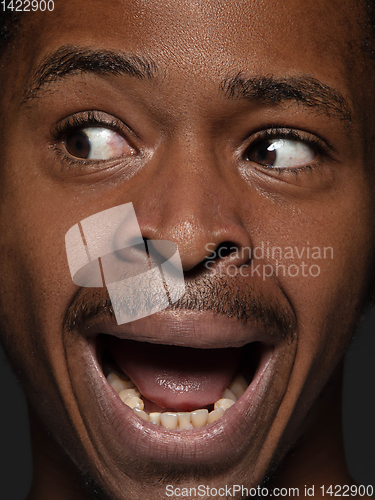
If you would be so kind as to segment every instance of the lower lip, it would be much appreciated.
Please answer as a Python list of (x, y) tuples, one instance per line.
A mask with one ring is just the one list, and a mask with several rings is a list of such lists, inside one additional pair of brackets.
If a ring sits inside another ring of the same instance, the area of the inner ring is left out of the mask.
[(212, 423), (203, 427), (187, 431), (172, 431), (163, 427), (142, 420), (126, 405), (122, 401), (106, 380), (96, 356), (96, 346), (95, 339), (91, 339), (84, 355), (89, 372), (90, 379), (93, 383), (93, 393), (105, 406), (107, 416), (109, 416), (111, 429), (106, 432), (109, 439), (111, 435), (115, 442), (139, 459), (150, 460), (166, 463), (209, 463), (227, 460), (230, 455), (232, 460), (243, 453), (248, 447), (249, 440), (253, 440), (259, 425), (264, 427), (259, 415), (262, 408), (260, 401), (264, 400), (267, 393), (266, 389), (272, 385), (273, 378), (278, 372), (279, 360), (283, 357), (278, 355), (276, 350), (269, 348), (263, 352), (259, 365), (252, 381), (246, 391), (236, 403), (225, 412), (224, 416)]

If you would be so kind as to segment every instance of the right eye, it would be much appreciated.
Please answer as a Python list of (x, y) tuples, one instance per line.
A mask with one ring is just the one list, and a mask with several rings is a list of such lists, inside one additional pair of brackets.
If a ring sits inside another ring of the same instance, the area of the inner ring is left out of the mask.
[(312, 147), (301, 140), (282, 138), (278, 138), (274, 139), (260, 141), (249, 149), (246, 153), (246, 160), (251, 161), (260, 165), (281, 169), (296, 169), (312, 163), (315, 159), (316, 155)]
[(121, 135), (109, 128), (95, 127), (86, 127), (88, 128), (76, 129), (66, 133), (63, 141), (66, 151), (75, 158), (85, 160), (107, 160), (120, 157), (126, 155), (132, 155), (137, 153)]

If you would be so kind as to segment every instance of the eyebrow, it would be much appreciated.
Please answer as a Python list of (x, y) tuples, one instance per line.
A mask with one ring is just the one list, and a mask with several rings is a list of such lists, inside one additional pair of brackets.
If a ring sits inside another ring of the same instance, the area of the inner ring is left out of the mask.
[(334, 116), (343, 121), (351, 122), (352, 117), (350, 107), (347, 101), (341, 93), (331, 87), (308, 75), (279, 78), (272, 75), (249, 77), (243, 72), (239, 72), (234, 76), (225, 78), (220, 85), (220, 91), (224, 93), (228, 99), (243, 99), (260, 102), (266, 104), (283, 104), (288, 101), (293, 101), (313, 109), (330, 117)]
[(95, 50), (88, 48), (73, 46), (62, 46), (59, 49), (48, 55), (36, 69), (32, 75), (29, 83), (26, 87), (21, 105), (29, 100), (37, 97), (46, 85), (59, 81), (72, 74), (87, 73), (93, 73), (105, 75), (112, 75), (116, 76), (125, 74), (136, 78), (140, 80), (157, 78), (157, 67), (154, 61), (148, 57), (107, 50)]
[[(341, 93), (331, 87), (308, 75), (280, 78), (272, 75), (262, 76), (248, 76), (243, 71), (239, 71), (233, 76), (226, 76), (219, 85), (219, 92), (223, 94), (229, 99), (256, 101), (264, 104), (281, 105), (288, 101), (299, 103), (325, 115), (337, 117), (342, 121), (351, 122), (351, 115), (350, 106)], [(21, 105), (34, 98), (38, 97), (45, 86), (52, 83), (63, 80), (66, 76), (84, 73), (90, 73), (119, 76), (124, 74), (140, 80), (149, 80), (156, 79), (159, 74), (157, 66), (151, 57), (125, 53), (120, 51), (100, 50), (70, 45), (61, 47), (47, 56), (33, 73), (28, 84), (25, 89)]]

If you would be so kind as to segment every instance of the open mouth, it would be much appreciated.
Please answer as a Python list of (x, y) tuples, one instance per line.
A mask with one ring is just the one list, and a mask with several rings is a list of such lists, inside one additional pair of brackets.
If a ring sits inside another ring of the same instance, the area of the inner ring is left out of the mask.
[(220, 419), (228, 409), (235, 405), (265, 368), (273, 353), (273, 349), (260, 342), (253, 342), (240, 347), (216, 348), (196, 348), (143, 342), (99, 334), (97, 345), (97, 354), (104, 374), (108, 382), (125, 406), (130, 407), (137, 416), (144, 421), (174, 431), (189, 431), (209, 425)]
[(211, 470), (212, 464), (224, 470), (243, 458), (244, 454), (258, 457), (287, 389), (297, 343), (280, 328), (243, 322), (206, 311), (166, 311), (121, 326), (102, 315), (95, 317), (94, 309), (90, 319), (82, 321), (78, 328), (66, 334), (67, 362), (77, 407), (72, 410), (76, 417), (81, 441), (86, 434), (112, 464), (122, 463), (125, 457), (130, 457), (135, 468), (151, 463), (173, 467), (199, 464)]

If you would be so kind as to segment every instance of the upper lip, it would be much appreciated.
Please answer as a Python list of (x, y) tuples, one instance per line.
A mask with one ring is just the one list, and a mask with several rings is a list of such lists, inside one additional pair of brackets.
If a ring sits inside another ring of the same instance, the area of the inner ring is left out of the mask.
[(209, 286), (205, 283), (197, 281), (187, 282), (185, 295), (176, 303), (159, 312), (135, 321), (119, 325), (116, 322), (111, 301), (106, 290), (80, 288), (70, 304), (64, 321), (64, 328), (68, 331), (79, 331), (84, 337), (89, 338), (101, 333), (112, 335), (124, 339), (199, 348), (240, 347), (248, 343), (257, 341), (272, 347), (291, 335), (296, 326), (295, 315), (290, 303), (285, 295), (281, 298), (270, 291), (267, 295), (260, 289), (253, 289), (248, 283), (243, 285), (243, 291), (240, 296), (233, 285), (225, 280), (221, 281), (212, 278)]
[(274, 345), (283, 337), (279, 331), (264, 328), (254, 324), (242, 323), (235, 319), (213, 314), (205, 311), (199, 312), (187, 311), (181, 312), (165, 310), (165, 311), (120, 326), (113, 320), (99, 318), (89, 321), (81, 332), (87, 338), (91, 338), (101, 334), (111, 335), (121, 339), (134, 340), (141, 342), (207, 349), (216, 348), (241, 347), (248, 343), (259, 342), (268, 346)]

